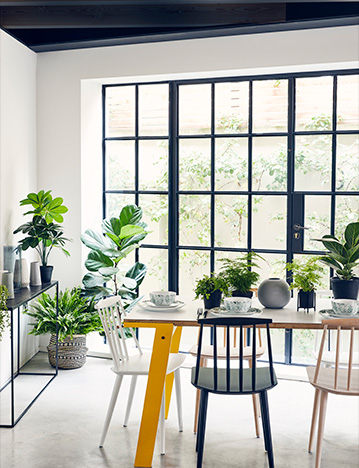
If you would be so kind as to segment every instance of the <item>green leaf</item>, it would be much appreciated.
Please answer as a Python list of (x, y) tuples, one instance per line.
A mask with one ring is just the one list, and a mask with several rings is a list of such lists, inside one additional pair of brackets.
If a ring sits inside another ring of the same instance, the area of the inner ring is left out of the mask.
[(83, 277), (82, 282), (86, 288), (92, 288), (97, 286), (101, 286), (106, 282), (107, 278), (105, 278), (102, 276), (95, 275), (92, 273), (88, 273)]
[(118, 237), (120, 234), (121, 228), (121, 224), (119, 218), (117, 218), (113, 217), (113, 218), (103, 220), (102, 225), (103, 230), (106, 232), (112, 233), (116, 235)]
[(359, 222), (354, 222), (356, 223), (352, 223), (348, 224), (345, 230), (344, 236), (346, 241), (350, 248), (351, 247), (358, 245), (359, 241)]
[(90, 271), (97, 271), (101, 268), (107, 267), (111, 267), (114, 265), (112, 260), (102, 252), (98, 251), (91, 251), (88, 255), (88, 257), (85, 263), (86, 268)]
[(81, 235), (81, 240), (85, 245), (91, 249), (101, 251), (105, 249), (109, 249), (111, 247), (107, 241), (106, 243), (106, 237), (90, 229), (89, 229), (85, 231), (85, 233)]
[(118, 236), (110, 232), (106, 232), (105, 234), (119, 247), (121, 248), (121, 242)]
[(132, 290), (136, 288), (137, 287), (137, 283), (136, 280), (133, 279), (128, 277), (121, 277), (122, 283), (122, 285), (128, 289), (132, 289)]
[(147, 267), (143, 263), (137, 262), (127, 271), (126, 276), (127, 277), (133, 278), (137, 282), (137, 286), (139, 286), (142, 282), (145, 276), (147, 271)]
[(143, 228), (142, 227), (130, 224), (127, 225), (122, 227), (121, 230), (119, 238), (122, 239), (128, 238), (137, 235), (142, 234), (145, 232)]
[(126, 205), (121, 211), (119, 219), (120, 221), (121, 227), (125, 226), (129, 224), (136, 224), (141, 220), (142, 216), (142, 209), (139, 207), (135, 205)]
[(101, 275), (108, 276), (114, 275), (118, 273), (118, 268), (114, 267), (102, 267), (98, 270)]

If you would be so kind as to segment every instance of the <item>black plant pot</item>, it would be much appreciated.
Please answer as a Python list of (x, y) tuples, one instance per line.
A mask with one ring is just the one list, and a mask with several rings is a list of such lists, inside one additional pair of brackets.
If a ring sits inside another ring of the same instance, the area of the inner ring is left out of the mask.
[(297, 304), (297, 310), (302, 309), (300, 308), (305, 309), (316, 308), (316, 295), (315, 291), (304, 291), (300, 290), (298, 293)]
[(40, 271), (42, 285), (43, 284), (52, 282), (51, 281), (53, 269), (53, 266), (40, 266)]
[(237, 290), (236, 290), (232, 292), (232, 297), (245, 297), (252, 298), (253, 294), (253, 291), (249, 291), (245, 293), (243, 293)]
[(212, 292), (209, 297), (208, 299), (204, 297), (204, 305), (206, 310), (207, 310), (221, 306), (220, 305), (222, 296), (222, 292), (218, 290), (217, 290), (213, 292)]
[(331, 287), (333, 291), (333, 295), (335, 299), (350, 299), (357, 300), (358, 296), (359, 286), (359, 278), (355, 277), (349, 280), (344, 280), (337, 277), (332, 277), (330, 281)]

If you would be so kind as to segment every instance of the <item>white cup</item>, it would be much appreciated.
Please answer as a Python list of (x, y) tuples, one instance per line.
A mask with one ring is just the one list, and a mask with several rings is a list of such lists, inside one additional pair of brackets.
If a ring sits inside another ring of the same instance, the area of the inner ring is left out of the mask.
[(176, 298), (176, 292), (172, 291), (154, 291), (149, 293), (150, 299), (155, 305), (160, 306), (168, 306), (175, 302)]
[(230, 297), (224, 299), (224, 305), (226, 310), (231, 313), (247, 313), (249, 310), (251, 306), (251, 302), (252, 302), (251, 298), (245, 297)]

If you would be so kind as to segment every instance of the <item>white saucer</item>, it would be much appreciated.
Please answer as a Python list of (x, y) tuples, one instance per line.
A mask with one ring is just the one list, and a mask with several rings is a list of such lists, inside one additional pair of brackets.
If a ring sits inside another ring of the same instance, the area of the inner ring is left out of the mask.
[(333, 309), (322, 309), (324, 310), (320, 310), (319, 313), (321, 315), (325, 318), (357, 318), (359, 317), (359, 313), (357, 313), (353, 315), (339, 314), (335, 313)]
[(183, 307), (186, 304), (183, 302), (178, 300), (169, 305), (156, 305), (152, 302), (149, 300), (145, 300), (141, 302), (139, 302), (139, 304), (144, 310), (160, 311), (177, 310)]
[(232, 316), (233, 317), (237, 317), (256, 316), (261, 315), (263, 311), (261, 309), (255, 308), (251, 308), (246, 312), (229, 312), (225, 309), (219, 308), (215, 308), (208, 311), (211, 314), (224, 317)]

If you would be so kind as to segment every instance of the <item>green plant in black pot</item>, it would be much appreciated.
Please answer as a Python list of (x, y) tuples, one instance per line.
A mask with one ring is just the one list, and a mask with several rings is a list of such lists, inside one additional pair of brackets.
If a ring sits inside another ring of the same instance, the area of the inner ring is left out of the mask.
[(1, 341), (5, 327), (9, 325), (9, 313), (7, 309), (7, 305), (8, 291), (7, 287), (4, 285), (0, 285), (0, 341)]
[(300, 260), (295, 260), (291, 263), (286, 263), (286, 269), (291, 272), (292, 282), (289, 289), (298, 289), (298, 296), (297, 309), (302, 308), (306, 309), (313, 308), (315, 309), (316, 301), (316, 296), (315, 291), (322, 283), (323, 275), (325, 270), (318, 262), (319, 259), (314, 257), (310, 257)]
[(48, 349), (49, 363), (55, 367), (56, 341), (56, 332), (58, 329), (58, 340), (59, 368), (67, 369), (82, 367), (86, 360), (86, 335), (91, 332), (99, 331), (103, 330), (101, 320), (96, 309), (94, 299), (90, 300), (81, 296), (81, 288), (72, 288), (59, 293), (58, 304), (58, 316), (56, 316), (56, 294), (53, 298), (48, 293), (43, 293), (39, 298), (36, 304), (32, 305), (26, 313), (35, 320), (30, 324), (33, 328), (29, 334), (36, 335), (51, 334)]
[(340, 238), (330, 235), (325, 235), (322, 239), (315, 239), (321, 242), (328, 251), (324, 256), (320, 257), (321, 262), (335, 270), (336, 276), (331, 278), (331, 286), (333, 290), (334, 298), (344, 298), (356, 300), (358, 298), (359, 284), (359, 278), (355, 276), (354, 269), (359, 266), (359, 222), (355, 222), (347, 225), (343, 234)]
[(262, 257), (252, 251), (244, 254), (239, 258), (234, 260), (230, 259), (222, 259), (219, 261), (223, 262), (223, 267), (221, 268), (223, 276), (228, 284), (229, 290), (232, 296), (252, 297), (253, 293), (251, 290), (257, 283), (260, 277), (260, 275), (252, 268), (259, 268), (259, 266), (254, 260)]
[(205, 309), (209, 309), (219, 307), (221, 302), (222, 293), (227, 294), (228, 292), (228, 286), (226, 281), (223, 275), (219, 274), (211, 273), (210, 277), (209, 275), (204, 275), (202, 279), (198, 279), (196, 283), (195, 292), (196, 294), (195, 299), (202, 298), (204, 301)]
[(64, 236), (63, 228), (58, 223), (63, 223), (63, 214), (67, 212), (68, 208), (63, 205), (63, 199), (60, 197), (53, 198), (50, 191), (41, 190), (37, 193), (29, 193), (26, 198), (20, 201), (20, 206), (24, 206), (31, 205), (33, 209), (23, 215), (33, 214), (32, 220), (18, 227), (14, 232), (14, 234), (21, 232), (27, 236), (19, 241), (20, 248), (24, 251), (30, 248), (34, 248), (38, 252), (41, 263), (40, 267), (42, 283), (47, 283), (51, 281), (53, 266), (48, 265), (49, 256), (53, 248), (58, 248), (67, 256), (71, 255), (64, 247), (66, 243), (69, 239)]

